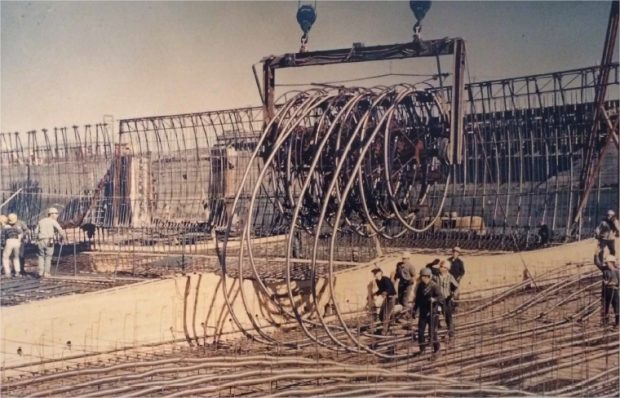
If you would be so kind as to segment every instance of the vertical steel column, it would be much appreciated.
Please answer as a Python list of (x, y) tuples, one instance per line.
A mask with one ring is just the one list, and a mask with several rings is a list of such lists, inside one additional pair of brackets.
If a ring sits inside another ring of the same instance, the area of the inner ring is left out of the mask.
[(464, 85), (464, 76), (466, 57), (464, 40), (460, 39), (455, 39), (454, 57), (453, 80), (452, 92), (453, 92), (451, 111), (449, 152), (451, 155), (451, 163), (462, 164), (463, 150), (463, 107)]
[(593, 164), (595, 156), (598, 128), (601, 116), (601, 112), (605, 112), (603, 106), (607, 91), (607, 85), (609, 77), (610, 65), (616, 46), (619, 16), (619, 1), (612, 1), (604, 47), (599, 74), (595, 90), (595, 106), (591, 132), (586, 149), (586, 162), (582, 171), (580, 180), (581, 196), (578, 208), (575, 213), (575, 218), (573, 222), (573, 227), (579, 224), (583, 210), (587, 203), (590, 192), (596, 179), (596, 174), (600, 168), (606, 152), (613, 136), (613, 129), (608, 132), (608, 138), (599, 153), (595, 164)]
[(275, 114), (275, 72), (273, 67), (270, 62), (263, 61), (263, 96), (264, 101), (263, 112), (263, 125), (267, 126)]

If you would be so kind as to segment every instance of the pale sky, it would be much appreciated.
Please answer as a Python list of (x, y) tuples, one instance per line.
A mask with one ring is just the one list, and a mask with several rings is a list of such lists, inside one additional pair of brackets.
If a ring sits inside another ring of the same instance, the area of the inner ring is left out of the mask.
[[(260, 101), (251, 69), (263, 56), (298, 51), (301, 32), (295, 18), (298, 2), (2, 2), (0, 6), (1, 21), (0, 127), (2, 131), (22, 131), (101, 122), (104, 115), (113, 115), (115, 119), (213, 110), (259, 105)], [(594, 65), (600, 62), (610, 6), (608, 1), (566, 2), (434, 2), (423, 23), (423, 38), (459, 37), (465, 38), (471, 76), (477, 80), (548, 72)], [(349, 47), (354, 41), (368, 45), (400, 43), (411, 40), (414, 18), (407, 2), (321, 2), (317, 3), (317, 21), (311, 30), (309, 48), (313, 50)], [(430, 72), (427, 64), (414, 64), (409, 61), (397, 61), (393, 63), (359, 64), (327, 68), (321, 67), (288, 70), (278, 75), (278, 82), (320, 82), (393, 72), (406, 73)]]

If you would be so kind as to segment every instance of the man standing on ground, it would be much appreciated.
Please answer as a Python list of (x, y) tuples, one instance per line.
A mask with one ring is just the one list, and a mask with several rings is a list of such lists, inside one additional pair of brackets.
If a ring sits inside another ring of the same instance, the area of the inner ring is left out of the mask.
[(450, 263), (450, 267), (449, 271), (459, 284), (461, 280), (465, 273), (464, 263), (460, 257), (461, 253), (460, 247), (456, 246), (452, 249), (452, 256), (447, 259)]
[(47, 217), (40, 220), (35, 230), (35, 234), (38, 250), (38, 276), (41, 277), (49, 276), (51, 272), (51, 265), (54, 247), (57, 232), (61, 240), (66, 236), (62, 228), (57, 222), (58, 214), (58, 210), (54, 208), (49, 208)]
[[(448, 258), (450, 265), (449, 271), (456, 281), (460, 284), (463, 277), (465, 273), (464, 263), (460, 256), (462, 253), (460, 247), (456, 246), (452, 250), (452, 256)], [(453, 294), (452, 303), (453, 303), (452, 307), (454, 311), (457, 306), (456, 300), (458, 300), (459, 296), (457, 291), (457, 294)]]
[(408, 306), (410, 294), (413, 288), (415, 275), (415, 269), (413, 265), (409, 260), (409, 256), (403, 256), (401, 261), (397, 263), (394, 279), (395, 281), (398, 280), (398, 303), (404, 307)]
[(4, 271), (6, 276), (11, 276), (11, 258), (14, 270), (16, 276), (21, 276), (20, 249), (23, 232), (18, 224), (18, 219), (16, 214), (12, 213), (8, 215), (7, 227), (6, 225), (2, 230), (3, 240), (6, 243), (2, 254)]
[(430, 269), (425, 267), (420, 272), (420, 281), (417, 285), (412, 315), (415, 320), (417, 310), (420, 310), (418, 325), (418, 342), (420, 349), (420, 354), (424, 353), (426, 348), (425, 339), (425, 331), (428, 325), (429, 329), (430, 339), (433, 345), (433, 352), (438, 353), (440, 349), (440, 345), (437, 333), (437, 313), (438, 307), (445, 304), (444, 298), (438, 285), (432, 281), (432, 273)]
[(605, 327), (608, 323), (609, 306), (612, 305), (615, 316), (615, 326), (618, 327), (620, 318), (619, 319), (620, 301), (619, 293), (620, 277), (620, 273), (617, 266), (615, 256), (609, 254), (603, 263), (600, 254), (602, 251), (599, 247), (594, 257), (594, 264), (602, 271), (603, 277), (603, 283), (602, 296), (603, 308), (602, 323)]
[(378, 290), (372, 295), (384, 297), (380, 309), (379, 318), (382, 323), (382, 327), (381, 334), (387, 335), (389, 328), (391, 315), (395, 305), (396, 299), (396, 291), (391, 279), (384, 276), (381, 269), (376, 266), (371, 272), (373, 273)]
[(447, 260), (442, 260), (439, 265), (439, 274), (435, 278), (436, 283), (438, 284), (445, 299), (445, 305), (442, 306), (445, 319), (448, 329), (448, 341), (454, 337), (454, 326), (452, 317), (453, 309), (453, 305), (452, 298), (457, 292), (459, 285), (455, 278), (449, 272), (449, 264)]
[(31, 240), (31, 231), (23, 220), (19, 219), (15, 225), (22, 231), (20, 248), (19, 251), (19, 259), (21, 266), (21, 275), (26, 275), (25, 266), (25, 247)]

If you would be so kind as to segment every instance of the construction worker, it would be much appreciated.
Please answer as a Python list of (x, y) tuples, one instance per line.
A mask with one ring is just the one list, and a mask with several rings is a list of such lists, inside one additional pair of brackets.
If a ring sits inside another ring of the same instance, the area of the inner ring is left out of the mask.
[(21, 266), (21, 275), (26, 275), (25, 268), (26, 263), (25, 262), (25, 248), (27, 244), (31, 242), (31, 232), (26, 223), (22, 219), (18, 219), (16, 226), (21, 229), (22, 233), (21, 238), (21, 242), (19, 252), (19, 258)]
[(382, 323), (382, 327), (381, 334), (387, 335), (389, 328), (391, 315), (396, 302), (396, 294), (397, 294), (391, 279), (387, 277), (383, 276), (383, 272), (380, 268), (376, 267), (371, 271), (373, 273), (378, 290), (372, 294), (375, 296), (383, 296), (383, 301), (380, 307), (379, 319)]
[(42, 277), (49, 276), (51, 272), (51, 265), (56, 237), (58, 235), (61, 240), (65, 238), (65, 234), (62, 228), (57, 222), (58, 216), (58, 210), (52, 207), (48, 209), (48, 216), (39, 221), (35, 230), (34, 236), (35, 236), (38, 249), (38, 277)]
[(453, 304), (452, 297), (457, 293), (459, 285), (453, 275), (449, 273), (449, 264), (447, 260), (441, 260), (439, 264), (439, 274), (432, 279), (439, 285), (442, 294), (445, 299), (445, 303), (442, 308), (448, 329), (447, 339), (450, 340), (454, 337), (454, 326), (452, 317), (453, 309)]
[(602, 299), (603, 305), (602, 324), (607, 325), (610, 304), (613, 307), (615, 316), (615, 326), (618, 327), (620, 318), (619, 319), (620, 302), (619, 293), (620, 275), (615, 256), (608, 254), (603, 262), (600, 254), (603, 250), (599, 247), (596, 252), (594, 258), (595, 265), (602, 271), (603, 277)]
[(595, 235), (598, 241), (598, 247), (600, 248), (599, 257), (599, 262), (602, 262), (604, 254), (604, 249), (608, 248), (610, 254), (614, 256), (616, 255), (615, 244), (615, 238), (619, 236), (619, 230), (618, 221), (613, 210), (608, 210), (607, 215), (595, 229)]
[[(458, 283), (460, 284), (463, 277), (465, 273), (464, 263), (461, 257), (460, 257), (462, 253), (460, 247), (456, 246), (452, 248), (452, 256), (448, 258), (450, 265), (449, 271)], [(459, 293), (458, 291), (453, 295), (452, 302), (452, 307), (454, 313), (458, 304)]]
[(417, 285), (412, 313), (412, 317), (415, 319), (417, 310), (419, 309), (418, 332), (418, 342), (420, 349), (420, 354), (424, 353), (426, 348), (425, 337), (425, 329), (429, 328), (430, 339), (433, 345), (433, 351), (436, 355), (440, 349), (440, 345), (437, 333), (438, 314), (445, 301), (440, 288), (436, 283), (432, 281), (432, 273), (430, 269), (426, 267), (420, 271), (420, 281)]
[(452, 248), (452, 256), (447, 259), (450, 263), (450, 267), (449, 272), (453, 275), (457, 282), (461, 283), (461, 280), (465, 273), (465, 270), (463, 260), (459, 257), (462, 253), (460, 247), (456, 246)]
[(2, 255), (4, 272), (6, 276), (13, 276), (11, 273), (11, 259), (14, 270), (16, 276), (21, 276), (20, 249), (23, 232), (18, 223), (18, 219), (16, 214), (12, 213), (7, 216), (7, 225), (2, 230), (3, 240), (5, 243), (4, 249)]
[(543, 247), (547, 245), (551, 238), (551, 234), (552, 232), (548, 226), (548, 225), (543, 222), (541, 222), (538, 231), (539, 244)]
[(409, 260), (409, 256), (403, 256), (401, 261), (397, 262), (394, 278), (395, 283), (398, 279), (398, 303), (404, 307), (408, 306), (410, 294), (413, 289), (415, 274), (415, 268)]
[(7, 224), (8, 218), (4, 215), (0, 215), (0, 269), (3, 269), (2, 263), (3, 265), (2, 256), (4, 248), (4, 237), (2, 231), (6, 225)]

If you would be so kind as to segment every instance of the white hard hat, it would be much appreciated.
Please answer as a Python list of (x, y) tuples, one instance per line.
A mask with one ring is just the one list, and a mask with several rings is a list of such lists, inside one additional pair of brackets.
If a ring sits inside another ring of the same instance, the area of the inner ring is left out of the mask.
[(56, 208), (52, 207), (51, 206), (48, 210), (48, 215), (53, 214), (58, 214), (58, 210)]
[(608, 209), (607, 215), (608, 217), (612, 217), (615, 216), (615, 212), (614, 211), (610, 209), (609, 211)]

